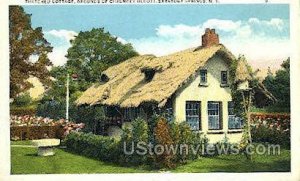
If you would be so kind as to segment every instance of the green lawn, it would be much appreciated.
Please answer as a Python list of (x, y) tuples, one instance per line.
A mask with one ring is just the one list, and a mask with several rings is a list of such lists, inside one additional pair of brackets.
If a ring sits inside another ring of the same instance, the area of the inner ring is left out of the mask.
[(123, 173), (146, 172), (150, 172), (145, 169), (136, 167), (134, 168), (122, 167), (96, 160), (88, 158), (67, 152), (62, 149), (56, 149), (56, 153), (54, 156), (42, 157), (36, 155), (37, 151), (37, 148), (15, 147), (11, 147), (11, 159), (12, 163), (11, 170), (12, 174), (46, 174), (53, 173), (51, 174), (66, 173), (102, 173)]
[[(112, 173), (157, 172), (160, 170), (151, 170), (145, 167), (122, 167), (115, 164), (106, 163), (101, 161), (88, 158), (67, 152), (62, 149), (56, 149), (56, 155), (48, 157), (40, 157), (36, 155), (36, 148), (12, 146), (11, 148), (12, 170), (12, 174), (28, 174), (59, 173)], [(263, 155), (254, 155), (252, 163), (242, 155), (224, 155), (212, 157), (207, 157), (192, 161), (187, 164), (178, 167), (174, 170), (169, 170), (172, 172), (257, 172), (275, 171), (286, 172), (290, 171), (290, 150), (281, 150), (280, 156), (276, 155), (271, 156)], [(20, 143), (15, 142), (14, 145), (18, 144), (19, 146)]]
[(11, 141), (11, 145), (32, 145), (32, 141), (30, 140), (26, 140), (22, 141)]
[(180, 166), (176, 168), (175, 172), (191, 172), (195, 173), (199, 172), (203, 173), (204, 172), (290, 172), (290, 150), (281, 150), (281, 155), (254, 155), (252, 161), (247, 160), (244, 155), (222, 155), (214, 157), (207, 158), (201, 158), (195, 161), (193, 161), (185, 165)]

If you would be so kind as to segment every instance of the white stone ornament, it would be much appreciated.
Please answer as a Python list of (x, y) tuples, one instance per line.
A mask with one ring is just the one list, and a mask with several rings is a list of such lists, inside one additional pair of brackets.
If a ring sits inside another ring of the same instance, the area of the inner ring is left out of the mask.
[(42, 139), (38, 140), (34, 140), (32, 141), (33, 145), (37, 146), (38, 148), (38, 153), (36, 153), (40, 156), (51, 156), (55, 154), (54, 149), (54, 147), (59, 145), (60, 143), (60, 139)]

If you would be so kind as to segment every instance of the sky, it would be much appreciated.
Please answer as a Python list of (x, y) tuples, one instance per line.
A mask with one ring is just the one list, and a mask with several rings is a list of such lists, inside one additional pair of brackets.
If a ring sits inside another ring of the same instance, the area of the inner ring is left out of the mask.
[(94, 28), (98, 28), (103, 27), (114, 36), (118, 37), (118, 41), (125, 43), (131, 43), (136, 51), (142, 54), (153, 54), (157, 56), (162, 56), (189, 48), (201, 45), (201, 36), (204, 32), (205, 28), (215, 28), (220, 38), (220, 43), (224, 44), (233, 54), (237, 56), (243, 54), (253, 67), (263, 69), (269, 66), (273, 69), (279, 68), (282, 61), (288, 58), (290, 54), (289, 41), (290, 36), (289, 11), (289, 6), (284, 4), (247, 4), (235, 5), (231, 4), (225, 5), (216, 4), (212, 5), (192, 5), (124, 5), (70, 6), (23, 6), (26, 13), (32, 14), (31, 18), (33, 27), (42, 27), (45, 37), (51, 44), (54, 47), (53, 52), (49, 54), (50, 60), (56, 65), (63, 65), (67, 60), (65, 56), (70, 45), (69, 41), (75, 37), (81, 31), (88, 31)]

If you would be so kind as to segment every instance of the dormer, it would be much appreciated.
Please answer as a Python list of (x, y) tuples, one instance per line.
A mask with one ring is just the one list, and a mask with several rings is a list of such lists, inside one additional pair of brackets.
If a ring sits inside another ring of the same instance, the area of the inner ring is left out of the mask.
[(144, 73), (145, 81), (150, 82), (153, 78), (156, 72), (156, 70), (152, 68), (145, 68), (141, 69), (141, 72)]
[(109, 77), (105, 74), (103, 72), (100, 76), (100, 83), (105, 83), (109, 81)]

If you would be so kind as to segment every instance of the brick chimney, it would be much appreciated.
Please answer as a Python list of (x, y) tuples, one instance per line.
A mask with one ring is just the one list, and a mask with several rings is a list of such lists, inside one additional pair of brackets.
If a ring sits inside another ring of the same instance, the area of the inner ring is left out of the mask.
[(219, 43), (219, 38), (218, 34), (215, 33), (215, 29), (206, 28), (205, 33), (206, 34), (202, 35), (202, 47), (209, 47), (213, 45), (218, 45)]

